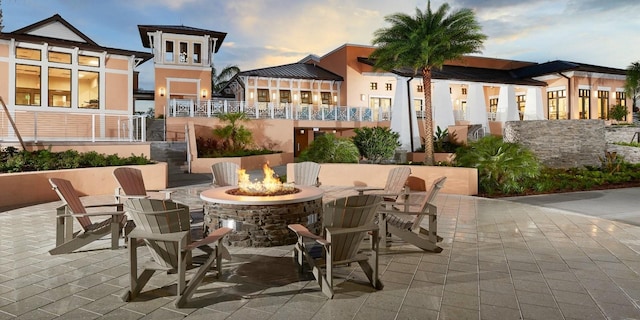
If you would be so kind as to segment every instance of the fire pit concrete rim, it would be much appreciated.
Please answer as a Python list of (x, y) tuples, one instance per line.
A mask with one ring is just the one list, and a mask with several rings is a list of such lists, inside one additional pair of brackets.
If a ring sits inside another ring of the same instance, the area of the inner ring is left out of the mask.
[(209, 189), (204, 191), (200, 194), (200, 198), (205, 201), (209, 202), (225, 204), (248, 205), (274, 205), (296, 203), (318, 199), (322, 197), (324, 193), (324, 191), (316, 187), (310, 186), (294, 186), (301, 192), (278, 196), (239, 196), (226, 193), (226, 191), (237, 188), (236, 186), (228, 186)]

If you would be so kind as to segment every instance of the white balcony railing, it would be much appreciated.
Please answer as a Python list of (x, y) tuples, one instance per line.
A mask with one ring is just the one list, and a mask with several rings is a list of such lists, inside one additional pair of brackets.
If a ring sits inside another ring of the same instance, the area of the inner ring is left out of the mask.
[[(16, 125), (18, 132), (24, 141), (30, 142), (49, 141), (85, 141), (89, 142), (104, 141), (146, 141), (146, 117), (136, 115), (115, 115), (100, 113), (66, 112), (56, 111), (29, 111), (15, 110), (11, 115)], [(0, 142), (18, 142), (18, 137), (4, 110), (0, 109)]]

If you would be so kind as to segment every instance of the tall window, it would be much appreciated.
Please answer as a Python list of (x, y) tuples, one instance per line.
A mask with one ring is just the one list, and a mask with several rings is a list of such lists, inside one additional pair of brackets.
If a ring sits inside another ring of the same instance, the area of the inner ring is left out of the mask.
[(257, 92), (258, 102), (268, 102), (270, 101), (269, 96), (269, 90), (267, 89), (258, 89)]
[(312, 99), (311, 92), (309, 91), (301, 91), (301, 103), (306, 104), (310, 104), (312, 103)]
[(78, 103), (80, 108), (98, 109), (99, 107), (99, 72), (82, 71), (78, 71)]
[(568, 114), (566, 96), (566, 90), (558, 90), (552, 91), (547, 92), (548, 100), (548, 119), (568, 119)]
[(385, 86), (385, 90), (388, 91), (392, 91), (392, 84), (390, 83), (386, 83)]
[(49, 90), (48, 95), (48, 105), (55, 107), (71, 107), (71, 71), (67, 69), (48, 67), (48, 86)]
[[(616, 91), (615, 94), (615, 104), (613, 105), (620, 105), (624, 107), (626, 107), (626, 97), (625, 92)], [(625, 114), (624, 120), (626, 121), (627, 117)]]
[(166, 41), (165, 44), (165, 62), (173, 62), (174, 60), (174, 45), (173, 41)]
[(490, 98), (489, 101), (489, 112), (496, 113), (497, 111), (498, 102), (498, 98)]
[(413, 102), (414, 109), (418, 118), (424, 118), (424, 111), (423, 100), (421, 99), (414, 99)]
[(377, 90), (377, 82), (371, 82), (370, 85), (370, 89), (373, 90)]
[(579, 106), (578, 104), (579, 112), (579, 119), (590, 119), (590, 89), (579, 89), (578, 92), (579, 102), (578, 100)]
[(188, 54), (187, 52), (188, 48), (188, 43), (184, 42), (180, 42), (179, 47), (180, 45), (180, 53), (179, 62), (182, 63), (188, 63)]
[(597, 93), (598, 119), (608, 119), (609, 94), (609, 92), (607, 91), (598, 90)]
[(330, 105), (331, 103), (331, 93), (329, 92), (321, 92), (321, 103), (324, 105)]
[(517, 95), (516, 98), (517, 105), (519, 113), (520, 120), (523, 120), (526, 102), (526, 96), (524, 95)]
[(40, 88), (41, 68), (38, 66), (24, 65), (16, 64), (16, 91), (15, 101), (16, 105), (33, 106), (41, 106)]
[(383, 98), (372, 97), (370, 100), (370, 106), (373, 110), (373, 121), (388, 120), (390, 119), (391, 98)]
[(193, 63), (201, 63), (201, 44), (199, 43), (194, 43), (193, 46)]

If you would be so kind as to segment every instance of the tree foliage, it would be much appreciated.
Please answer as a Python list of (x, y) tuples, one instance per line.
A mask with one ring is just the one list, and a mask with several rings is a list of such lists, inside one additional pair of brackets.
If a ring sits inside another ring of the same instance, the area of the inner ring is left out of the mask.
[(218, 71), (215, 65), (212, 70), (212, 84), (211, 88), (214, 93), (220, 93), (220, 92), (236, 74), (240, 72), (239, 66), (234, 65), (230, 65)]
[(374, 163), (379, 163), (383, 160), (392, 158), (397, 148), (401, 145), (399, 141), (399, 134), (385, 127), (363, 127), (363, 128), (354, 128), (355, 135), (352, 139), (358, 150), (361, 156)]
[(640, 61), (636, 62), (632, 62), (627, 68), (626, 73), (625, 90), (628, 97), (632, 98), (632, 103), (633, 111), (636, 112), (638, 111), (637, 103), (636, 102), (638, 94), (640, 94)]
[(213, 134), (223, 140), (223, 149), (230, 151), (237, 151), (246, 148), (252, 141), (252, 132), (244, 127), (241, 123), (242, 122), (250, 121), (245, 113), (241, 112), (235, 113), (224, 113), (219, 115), (219, 119), (224, 122), (228, 122), (227, 125), (213, 129)]
[[(482, 34), (480, 25), (477, 21), (474, 12), (470, 9), (465, 8), (449, 12), (450, 6), (445, 2), (434, 13), (431, 9), (429, 0), (425, 12), (416, 7), (415, 17), (402, 13), (396, 13), (385, 17), (385, 21), (391, 25), (386, 28), (382, 28), (375, 31), (372, 43), (379, 47), (369, 56), (375, 61), (374, 68), (389, 71), (405, 68), (413, 69), (413, 75), (422, 75), (425, 102), (424, 137), (431, 137), (433, 133), (431, 91), (432, 68), (441, 68), (447, 60), (458, 59), (464, 54), (479, 53), (486, 35)], [(426, 139), (425, 152), (425, 164), (432, 165), (434, 148), (432, 139)]]
[(359, 159), (359, 154), (358, 149), (351, 139), (345, 138), (339, 138), (332, 134), (325, 134), (315, 138), (308, 148), (301, 152), (299, 159), (302, 161), (311, 161), (319, 163), (357, 163)]

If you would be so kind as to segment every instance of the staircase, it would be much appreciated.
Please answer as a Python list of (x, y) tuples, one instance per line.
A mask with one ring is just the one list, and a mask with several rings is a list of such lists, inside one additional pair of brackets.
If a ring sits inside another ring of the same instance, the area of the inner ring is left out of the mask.
[(175, 142), (153, 141), (151, 143), (151, 159), (155, 161), (164, 162), (168, 163), (168, 174), (170, 175), (188, 172), (187, 153), (187, 142)]
[(165, 121), (164, 119), (159, 119), (147, 118), (146, 129), (146, 141), (165, 141), (164, 135), (165, 135), (164, 131)]

